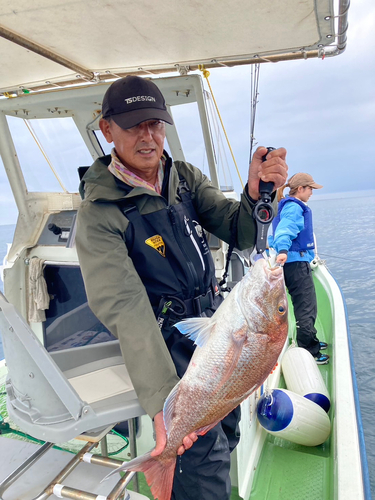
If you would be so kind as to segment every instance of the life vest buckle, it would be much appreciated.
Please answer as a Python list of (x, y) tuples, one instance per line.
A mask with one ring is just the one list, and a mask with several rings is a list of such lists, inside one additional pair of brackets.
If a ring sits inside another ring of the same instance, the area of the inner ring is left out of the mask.
[(198, 315), (201, 315), (202, 311), (213, 306), (213, 296), (212, 291), (210, 288), (206, 293), (194, 298), (193, 300), (195, 313)]

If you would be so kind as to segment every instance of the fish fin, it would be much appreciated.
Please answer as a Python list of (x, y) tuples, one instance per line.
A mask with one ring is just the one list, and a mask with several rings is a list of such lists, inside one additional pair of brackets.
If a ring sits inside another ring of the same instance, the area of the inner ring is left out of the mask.
[(199, 436), (203, 436), (209, 431), (217, 425), (220, 421), (221, 420), (218, 420), (213, 423), (199, 429), (194, 432)]
[(132, 467), (134, 466), (136, 471), (141, 471), (141, 468), (136, 468), (142, 466), (143, 462), (145, 462), (151, 458), (151, 452), (149, 452), (145, 454), (130, 461), (125, 462), (120, 466), (112, 471), (104, 477), (101, 481), (102, 482), (106, 480), (110, 477), (116, 473), (123, 471), (133, 470)]
[(210, 337), (211, 331), (216, 322), (211, 319), (213, 318), (202, 317), (197, 318), (190, 318), (180, 321), (173, 326), (178, 329), (183, 335), (185, 335), (195, 342), (196, 346), (203, 347)]
[(163, 500), (170, 500), (172, 493), (173, 480), (176, 461), (175, 459), (167, 461), (160, 461), (158, 456), (154, 457), (151, 457), (151, 452), (147, 453), (130, 461), (129, 461), (107, 475), (102, 481), (107, 479), (116, 472), (124, 471), (134, 471), (143, 472), (153, 495), (154, 499)]
[(164, 404), (163, 411), (164, 424), (166, 429), (167, 435), (168, 437), (169, 435), (169, 430), (172, 424), (173, 412), (175, 405), (175, 400), (178, 390), (180, 383), (181, 382), (178, 382), (171, 391), (168, 396)]
[(273, 374), (274, 372), (278, 366), (278, 362), (277, 362), (271, 371), (270, 374)]
[(232, 335), (233, 347), (233, 353), (231, 361), (226, 370), (216, 390), (220, 390), (220, 389), (229, 379), (233, 373), (238, 363), (242, 350), (244, 343), (247, 337), (248, 327), (244, 326), (238, 330)]

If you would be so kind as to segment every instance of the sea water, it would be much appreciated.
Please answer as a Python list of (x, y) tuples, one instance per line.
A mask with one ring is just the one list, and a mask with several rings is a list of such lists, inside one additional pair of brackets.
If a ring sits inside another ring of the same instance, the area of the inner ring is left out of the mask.
[[(340, 286), (346, 300), (350, 325), (350, 331), (353, 349), (362, 418), (371, 483), (372, 495), (375, 499), (375, 427), (372, 422), (375, 405), (375, 364), (374, 360), (375, 344), (375, 266), (374, 262), (375, 244), (375, 192), (369, 193), (360, 192), (340, 195), (327, 199), (321, 198), (315, 193), (309, 204), (313, 212), (314, 231), (316, 235), (318, 255), (322, 258)], [(0, 266), (6, 253), (6, 244), (12, 241), (15, 225), (0, 226)], [(0, 359), (4, 358), (0, 338)], [(0, 279), (0, 289), (3, 290), (3, 284)]]
[(327, 266), (340, 286), (346, 301), (350, 326), (350, 332), (353, 349), (354, 363), (357, 381), (371, 485), (372, 497), (375, 498), (375, 428), (373, 424), (373, 414), (375, 406), (375, 290), (375, 193), (371, 196), (361, 196), (359, 191), (357, 196), (331, 199), (311, 200), (309, 205), (313, 212), (314, 231), (317, 239), (317, 248), (319, 257), (326, 261)]

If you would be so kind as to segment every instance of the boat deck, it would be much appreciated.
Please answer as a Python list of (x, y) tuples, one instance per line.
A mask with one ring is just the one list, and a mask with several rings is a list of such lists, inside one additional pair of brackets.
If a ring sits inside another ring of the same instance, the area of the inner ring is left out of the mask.
[[(59, 471), (66, 466), (72, 457), (71, 453), (53, 449), (39, 459), (30, 470), (26, 471), (19, 480), (12, 484), (2, 496), (2, 500), (29, 500), (39, 494)], [(115, 475), (103, 484), (99, 480), (108, 474), (108, 469), (101, 466), (81, 463), (63, 483), (67, 486), (78, 488), (99, 495), (106, 495), (115, 485), (118, 479)], [(0, 465), (0, 482), (6, 478), (12, 472), (37, 449), (38, 445), (33, 443), (7, 437), (0, 437), (0, 455), (8, 457), (6, 461), (2, 461)], [(152, 495), (143, 474), (139, 474), (139, 493), (134, 492), (132, 482), (129, 486), (127, 500), (138, 500), (153, 499)], [(231, 500), (240, 500), (237, 488), (232, 488)], [(53, 494), (48, 498), (52, 500), (59, 498)]]
[[(299, 445), (267, 433), (266, 441), (262, 451), (257, 470), (255, 475), (251, 493), (251, 500), (306, 500), (333, 500), (333, 485), (329, 479), (333, 477), (333, 461), (332, 438), (330, 437), (321, 446), (311, 447)], [(319, 300), (318, 292), (318, 307), (319, 315), (315, 325), (317, 329), (319, 340), (327, 342), (329, 346), (325, 353), (332, 355), (332, 344), (331, 331), (327, 308)], [(322, 375), (329, 392), (332, 397), (332, 360), (329, 364), (319, 366)], [(329, 414), (331, 421), (334, 409), (332, 405), (333, 398), (331, 397), (331, 407)], [(286, 388), (284, 380), (281, 376), (280, 386)], [(320, 285), (316, 283), (317, 293)]]
[(327, 480), (332, 475), (330, 471), (332, 466), (328, 451), (329, 445), (329, 440), (323, 445), (309, 449), (302, 446), (289, 446), (288, 442), (280, 438), (270, 436), (265, 444), (251, 495), (251, 500), (272, 500), (276, 498), (280, 500), (301, 500), (332, 500), (331, 486)]
[[(2, 500), (29, 500), (40, 494), (49, 483), (68, 463), (72, 457), (71, 453), (53, 449), (42, 456), (39, 460), (5, 491), (2, 496)], [(64, 485), (72, 488), (76, 488), (106, 497), (118, 481), (118, 477), (113, 476), (103, 483), (99, 481), (108, 474), (109, 470), (103, 466), (81, 463), (64, 481)], [(0, 466), (0, 483), (29, 457), (33, 454), (39, 445), (32, 443), (0, 436), (0, 456), (6, 456), (6, 460), (2, 460)], [(129, 491), (125, 499), (130, 500), (146, 500), (143, 495)], [(47, 498), (51, 500), (59, 499), (53, 494)]]
[[(251, 495), (244, 500), (333, 500), (335, 489), (335, 439), (334, 432), (321, 446), (311, 447), (299, 445), (267, 433), (265, 443), (260, 456), (251, 489)], [(318, 301), (318, 318), (316, 324), (319, 339), (328, 343), (328, 348), (325, 352), (332, 356), (334, 349), (332, 335), (332, 318), (329, 302), (320, 283), (315, 282)], [(335, 360), (331, 358), (330, 364), (319, 367), (331, 397), (331, 407), (329, 415), (332, 424), (335, 413), (334, 399), (335, 386), (333, 379)], [(151, 499), (152, 496), (142, 474), (140, 478), (140, 493)], [(235, 486), (232, 490), (231, 500), (240, 500), (238, 490)], [(6, 414), (4, 398), (0, 398), (0, 407), (1, 413)], [(22, 496), (8, 497), (4, 496), (4, 500), (22, 499)], [(280, 387), (285, 387), (285, 382), (281, 375)], [(0, 441), (13, 441), (2, 437)], [(290, 325), (294, 325), (294, 320), (292, 316)], [(3, 470), (0, 479), (5, 476)], [(291, 330), (290, 335), (294, 334)]]

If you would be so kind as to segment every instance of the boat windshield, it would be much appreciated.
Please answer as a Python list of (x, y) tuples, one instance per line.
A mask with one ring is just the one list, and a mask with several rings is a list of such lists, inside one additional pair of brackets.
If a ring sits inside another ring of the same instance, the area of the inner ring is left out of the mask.
[[(83, 136), (85, 129), (76, 125), (76, 119), (84, 123), (86, 118), (80, 107), (81, 102), (73, 107), (70, 116), (59, 115), (64, 113), (57, 108), (55, 113), (52, 105), (46, 111), (54, 117), (45, 117), (46, 110), (44, 102), (40, 105), (36, 104), (28, 113), (24, 110), (6, 116), (7, 121), (28, 193), (77, 193), (79, 185), (78, 167), (89, 167), (97, 156), (110, 153), (114, 144), (108, 144), (99, 128), (99, 120), (89, 123), (86, 127), (87, 136)], [(199, 167), (206, 176), (211, 177), (205, 142), (197, 102), (195, 101), (179, 104), (173, 104), (171, 111), (175, 126), (174, 130), (167, 126), (167, 136), (165, 142), (165, 150), (176, 160), (185, 160)], [(208, 131), (212, 144), (219, 184), (224, 191), (233, 190), (233, 183), (228, 162), (229, 151), (223, 139), (208, 93), (205, 94), (208, 117)]]
[[(177, 129), (182, 151), (187, 152), (186, 160), (194, 165), (198, 166), (203, 173), (210, 177), (207, 156), (199, 116), (199, 111), (196, 103), (187, 103), (173, 106), (173, 119)], [(219, 148), (218, 138), (219, 134), (215, 131), (215, 137), (212, 137), (214, 151), (218, 150), (217, 156), (218, 170), (219, 177), (223, 176), (223, 181), (220, 185), (224, 185), (224, 179), (225, 175), (230, 176), (230, 173), (222, 172), (225, 168), (229, 169), (226, 158), (222, 158), (223, 154)], [(110, 154), (113, 147), (113, 143), (108, 143), (100, 130), (95, 130), (94, 132), (97, 139), (104, 154)], [(167, 136), (164, 143), (164, 148), (170, 156), (177, 160), (172, 153), (172, 149), (169, 144)]]
[(79, 184), (77, 170), (78, 166), (90, 166), (93, 160), (91, 155), (85, 143), (72, 118), (68, 117), (35, 119), (27, 119), (11, 116), (7, 116), (8, 123), (14, 143), (20, 165), (22, 169), (28, 192), (77, 192)]

